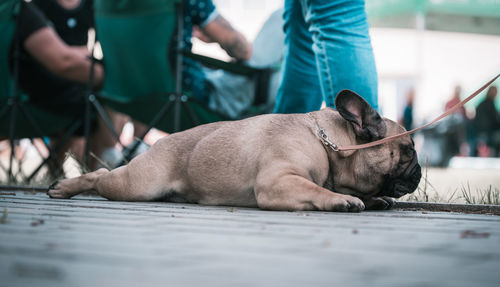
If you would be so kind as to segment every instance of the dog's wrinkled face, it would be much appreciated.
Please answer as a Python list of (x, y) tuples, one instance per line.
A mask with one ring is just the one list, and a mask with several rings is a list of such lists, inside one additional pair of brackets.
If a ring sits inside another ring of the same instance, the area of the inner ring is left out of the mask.
[[(395, 140), (395, 144), (393, 142), (394, 150), (391, 155), (394, 161), (393, 168), (383, 175), (384, 179), (377, 196), (386, 196), (398, 198), (406, 194), (414, 192), (417, 188), (421, 178), (421, 168), (419, 164), (413, 141), (410, 136), (405, 136), (402, 140)], [(404, 131), (401, 127), (400, 132)]]
[[(386, 196), (397, 198), (415, 191), (421, 178), (421, 168), (418, 162), (413, 141), (410, 136), (403, 136), (385, 144), (357, 151), (342, 161), (338, 167), (338, 175), (334, 175), (334, 190), (341, 193), (345, 193), (364, 198)], [(337, 95), (336, 106), (341, 116), (351, 124), (358, 144), (370, 142), (404, 132), (404, 128), (389, 119), (384, 119), (363, 99), (352, 91), (344, 90)], [(347, 167), (353, 163), (355, 168)], [(351, 172), (344, 172), (351, 169)]]

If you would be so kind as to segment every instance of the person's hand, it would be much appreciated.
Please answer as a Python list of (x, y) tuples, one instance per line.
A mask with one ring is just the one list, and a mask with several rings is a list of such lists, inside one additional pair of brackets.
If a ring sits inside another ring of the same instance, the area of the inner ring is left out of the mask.
[(228, 55), (238, 60), (245, 61), (250, 59), (253, 53), (253, 46), (248, 42), (243, 34), (233, 28), (231, 24), (226, 19), (219, 14), (217, 17), (202, 28), (198, 27), (195, 29), (199, 31), (193, 30), (193, 35), (205, 42), (210, 43), (215, 42), (219, 44), (221, 48), (225, 50)]
[(216, 42), (216, 41), (206, 34), (200, 29), (199, 30), (198, 26), (194, 26), (193, 29), (192, 33), (193, 37), (195, 37), (199, 39), (204, 42), (208, 43), (212, 43)]

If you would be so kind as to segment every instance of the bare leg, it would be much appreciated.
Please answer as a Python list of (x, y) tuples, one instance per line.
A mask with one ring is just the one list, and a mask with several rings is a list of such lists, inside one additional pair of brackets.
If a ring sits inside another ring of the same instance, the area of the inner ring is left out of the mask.
[[(149, 145), (151, 146), (158, 140), (163, 137), (168, 135), (169, 134), (161, 130), (151, 129), (144, 138), (143, 141)], [(148, 127), (140, 122), (134, 120), (133, 122), (134, 130), (134, 136), (135, 138), (139, 138), (143, 135), (147, 128)]]
[[(117, 141), (113, 135), (113, 133), (109, 130), (104, 121), (101, 117), (98, 117), (98, 122), (96, 130), (92, 133), (90, 141), (91, 146), (90, 149), (96, 156), (100, 157), (106, 149), (114, 147)], [(114, 130), (119, 134), (120, 134), (128, 118), (128, 117), (122, 114), (106, 108), (106, 112), (112, 122)], [(89, 164), (89, 169), (94, 170), (97, 165), (97, 161), (91, 157)]]
[(295, 211), (302, 210), (342, 211), (353, 211), (358, 212), (364, 209), (364, 204), (360, 199), (352, 196), (336, 193), (319, 186), (306, 178), (296, 175), (291, 174), (279, 177), (274, 181), (266, 181), (270, 183), (258, 183), (255, 191), (258, 205), (260, 209), (283, 210)]
[[(73, 155), (74, 155), (76, 159), (80, 161), (83, 157), (84, 149), (84, 138), (82, 137), (73, 137), (68, 139), (66, 143), (57, 151), (56, 157), (58, 164), (58, 165), (62, 166), (66, 158), (67, 151), (68, 152), (69, 152)], [(58, 139), (54, 138), (50, 140), (52, 144), (57, 144)]]

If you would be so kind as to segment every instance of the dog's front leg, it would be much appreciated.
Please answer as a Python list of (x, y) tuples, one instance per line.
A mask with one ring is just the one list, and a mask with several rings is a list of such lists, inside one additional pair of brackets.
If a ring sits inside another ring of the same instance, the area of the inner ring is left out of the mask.
[(373, 197), (368, 199), (364, 199), (363, 201), (367, 210), (388, 210), (392, 208), (395, 205), (396, 201), (395, 199), (385, 196), (381, 197)]
[(273, 179), (268, 176), (263, 176), (257, 180), (255, 191), (258, 206), (262, 209), (275, 210), (286, 210), (290, 211), (309, 210), (336, 211), (346, 212), (347, 211), (358, 212), (364, 209), (364, 204), (360, 199), (352, 196), (336, 193), (319, 186), (307, 178), (294, 174), (283, 175)]

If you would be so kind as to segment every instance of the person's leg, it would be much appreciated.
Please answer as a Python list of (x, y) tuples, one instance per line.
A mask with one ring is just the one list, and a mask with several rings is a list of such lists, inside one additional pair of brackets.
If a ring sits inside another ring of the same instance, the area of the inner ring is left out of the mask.
[(321, 107), (322, 97), (316, 65), (315, 55), (312, 49), (313, 41), (307, 29), (307, 25), (304, 20), (302, 6), (299, 0), (285, 0), (285, 7), (283, 15), (285, 22), (284, 26), (285, 34), (285, 58), (282, 70), (282, 79), (276, 100), (275, 113), (291, 113), (308, 112), (317, 110)]
[[(83, 137), (77, 137), (75, 136), (68, 139), (56, 153), (56, 159), (59, 166), (62, 166), (68, 155), (67, 152), (73, 157), (80, 161), (83, 157), (84, 149), (85, 142)], [(53, 137), (50, 142), (53, 148), (59, 142), (59, 138)]]
[(357, 93), (365, 99), (373, 108), (378, 109), (377, 87), (378, 83), (373, 53), (368, 31), (368, 25), (364, 5), (364, 0), (301, 0), (306, 10), (305, 20), (309, 25), (309, 29), (314, 43), (313, 48), (316, 58), (323, 95), (327, 105), (334, 108), (335, 97), (342, 89), (349, 89)]
[[(93, 154), (109, 164), (113, 165), (121, 161), (121, 153), (113, 151), (117, 142), (117, 140), (111, 131), (105, 123), (102, 117), (98, 115), (97, 127), (91, 132), (90, 139), (90, 150)], [(112, 122), (113, 127), (117, 134), (121, 134), (128, 117), (120, 113), (105, 107), (105, 112)], [(100, 164), (92, 157), (89, 158), (89, 166), (90, 170), (95, 170)], [(106, 156), (104, 152), (108, 153)]]

